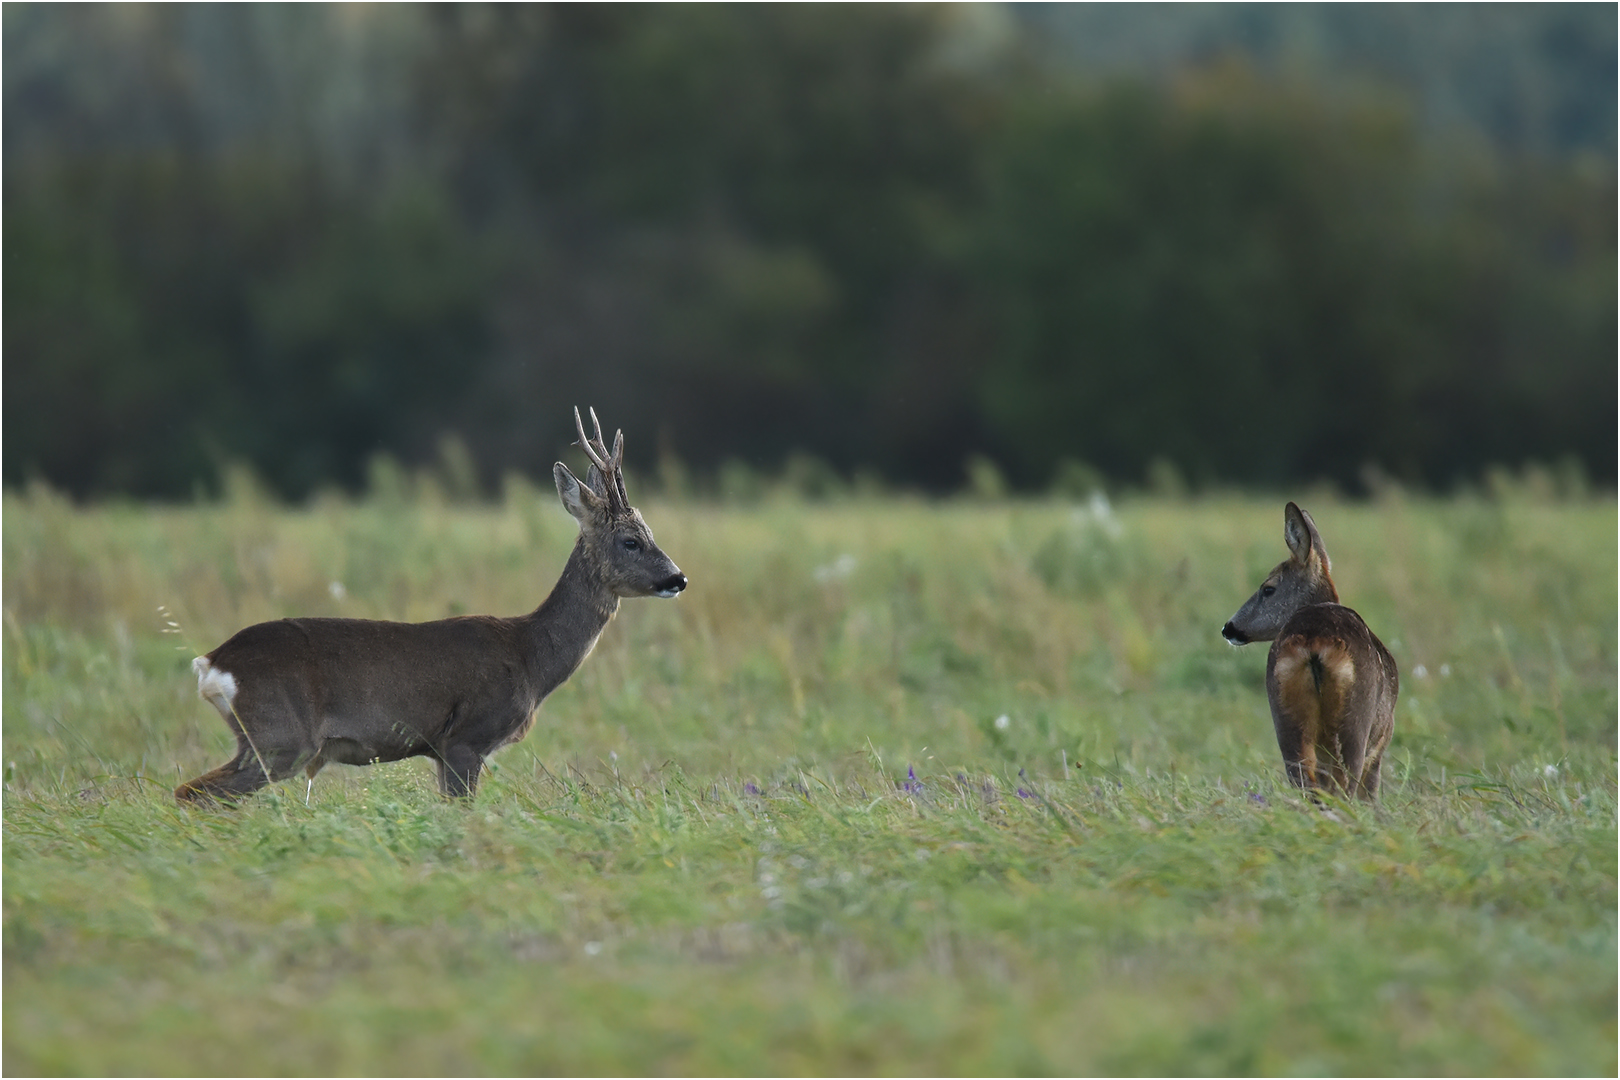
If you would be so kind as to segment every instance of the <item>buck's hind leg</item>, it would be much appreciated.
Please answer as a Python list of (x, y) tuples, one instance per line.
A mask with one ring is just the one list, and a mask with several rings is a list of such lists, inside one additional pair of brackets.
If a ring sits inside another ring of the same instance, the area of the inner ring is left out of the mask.
[(193, 660), (200, 696), (214, 707), (237, 740), (237, 754), (228, 762), (181, 785), (173, 793), (179, 802), (235, 802), (272, 782), (291, 776), (308, 761), (311, 778), (323, 763), (320, 744), (313, 739), (317, 720), (294, 703), (302, 696), (274, 683), (255, 679), (243, 687), (229, 669), (229, 663), (217, 665), (207, 656)]
[(229, 762), (181, 785), (174, 792), (176, 799), (182, 802), (208, 801), (233, 803), (259, 790), (271, 782), (284, 779), (296, 772), (306, 755), (288, 749), (272, 750), (262, 757), (248, 746)]
[(268, 783), (269, 779), (246, 740), (239, 740), (238, 754), (228, 762), (177, 787), (174, 792), (175, 800), (186, 803), (224, 802), (232, 803), (260, 789)]
[(316, 756), (312, 750), (298, 745), (260, 745), (238, 732), (238, 753), (230, 761), (179, 786), (174, 793), (176, 800), (183, 802), (220, 802), (233, 803), (257, 791), (271, 782), (287, 778)]

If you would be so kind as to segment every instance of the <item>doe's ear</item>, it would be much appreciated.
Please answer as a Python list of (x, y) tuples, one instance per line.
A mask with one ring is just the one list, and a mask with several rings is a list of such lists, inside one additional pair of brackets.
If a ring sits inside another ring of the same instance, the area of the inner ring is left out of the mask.
[(1310, 515), (1292, 502), (1285, 506), (1285, 541), (1296, 562), (1302, 566), (1308, 565), (1313, 554), (1319, 559), (1324, 569), (1330, 569), (1330, 563), (1321, 538)]
[(557, 461), (554, 465), (554, 477), (560, 498), (565, 508), (575, 519), (584, 522), (589, 518), (599, 516), (603, 507), (603, 502), (600, 496), (578, 480), (563, 463)]

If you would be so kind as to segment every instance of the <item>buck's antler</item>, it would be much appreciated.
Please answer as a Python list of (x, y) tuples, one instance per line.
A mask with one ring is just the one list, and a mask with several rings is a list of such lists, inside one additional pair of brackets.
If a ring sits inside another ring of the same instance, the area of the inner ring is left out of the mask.
[(622, 473), (623, 437), (622, 430), (617, 431), (611, 455), (606, 446), (601, 426), (593, 407), (589, 408), (596, 436), (594, 442), (586, 436), (579, 410), (574, 408), (579, 445), (585, 450), (601, 480), (602, 493), (615, 511), (627, 511), (630, 505), (624, 487)]

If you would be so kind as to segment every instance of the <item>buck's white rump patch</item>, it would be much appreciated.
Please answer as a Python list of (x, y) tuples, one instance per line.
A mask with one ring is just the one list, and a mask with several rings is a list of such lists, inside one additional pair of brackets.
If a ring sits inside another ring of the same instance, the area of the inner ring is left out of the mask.
[(198, 678), (198, 693), (224, 715), (228, 715), (231, 711), (237, 691), (237, 682), (229, 672), (213, 666), (206, 656), (199, 656), (194, 659), (193, 668)]

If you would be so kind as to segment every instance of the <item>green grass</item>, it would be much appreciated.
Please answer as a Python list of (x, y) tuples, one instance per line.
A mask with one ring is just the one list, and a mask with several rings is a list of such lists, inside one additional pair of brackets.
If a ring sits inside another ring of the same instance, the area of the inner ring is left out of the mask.
[(693, 583), (678, 601), (628, 601), (583, 670), (547, 702), (526, 742), (502, 752), (471, 807), (440, 801), (425, 761), (322, 772), (306, 808), (301, 782), (272, 788), (231, 813), (180, 810), (168, 790), (230, 755), (229, 733), (196, 694), (187, 662), (247, 623), (294, 613), (406, 618), (532, 609), (560, 571), (574, 527), (550, 494), (515, 485), (497, 509), (382, 500), (286, 512), (243, 495), (220, 508), (72, 507), (39, 490), (4, 501), (4, 1070), (19, 1073), (1112, 1073), (1613, 1074), (1616, 1070), (1616, 512), (1614, 502), (1309, 500), (1345, 595), (1393, 650), (1404, 676), (1382, 804), (1312, 808), (1284, 787), (1262, 686), (1264, 649), (1229, 649), (1217, 630), (1283, 553), (1280, 500), (1130, 501), (1110, 520), (1061, 503), (769, 502), (751, 509), (648, 503), (646, 517)]

